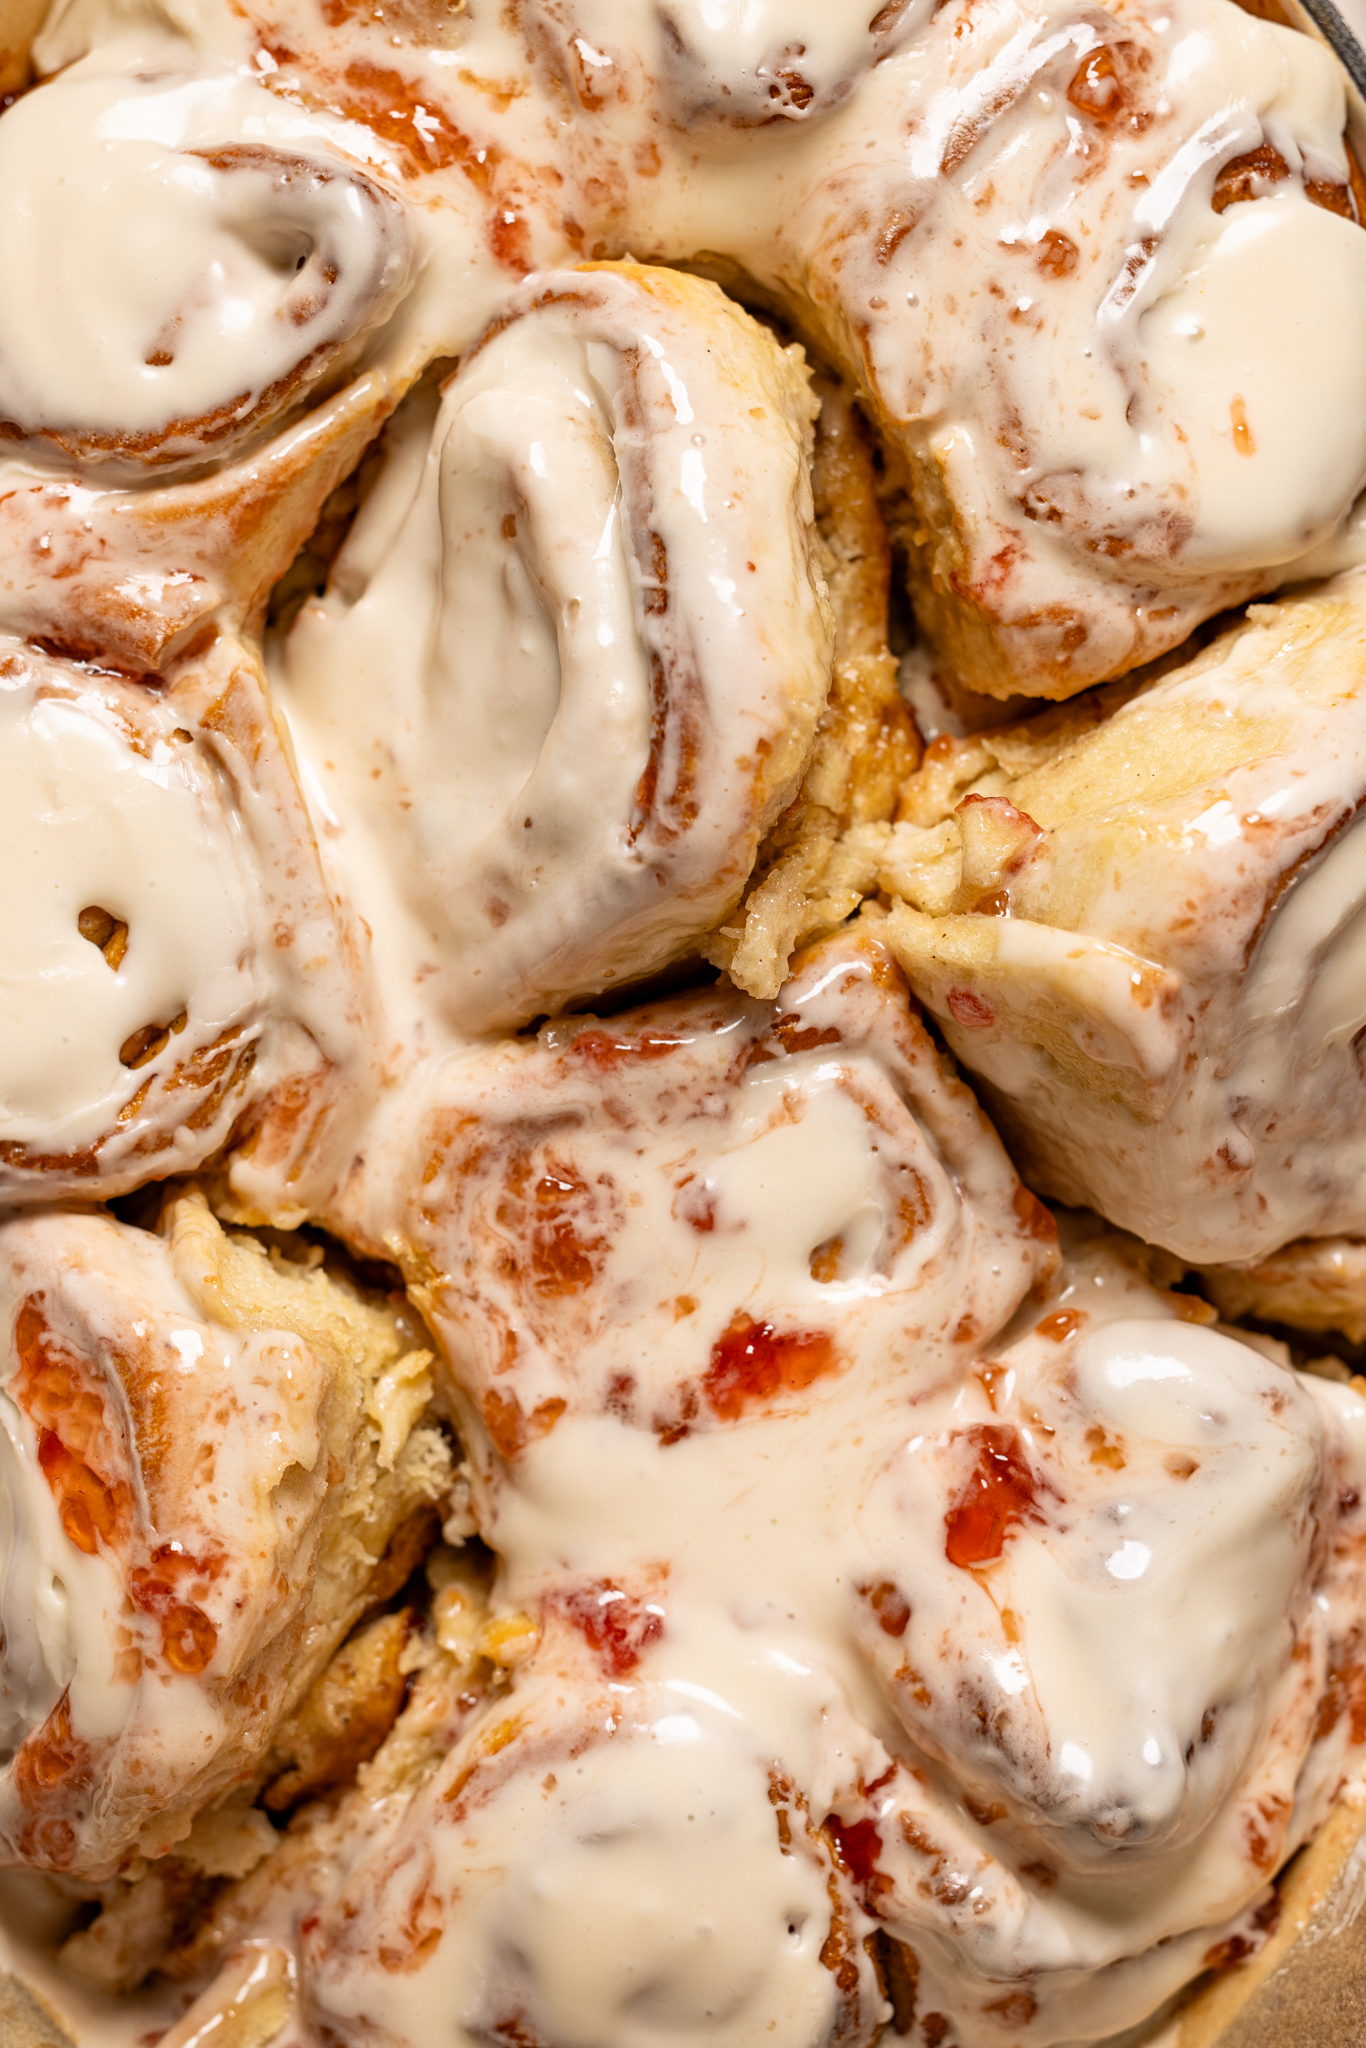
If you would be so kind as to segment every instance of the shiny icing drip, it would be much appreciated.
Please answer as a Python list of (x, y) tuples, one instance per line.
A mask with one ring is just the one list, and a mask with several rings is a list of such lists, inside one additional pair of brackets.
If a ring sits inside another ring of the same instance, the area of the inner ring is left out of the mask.
[(814, 576), (806, 450), (811, 402), (800, 368), (710, 284), (627, 266), (541, 276), (462, 365), (437, 409), (394, 424), (393, 454), (336, 567), (333, 594), (304, 613), (289, 642), (282, 696), (314, 755), (340, 763), (333, 802), (376, 821), (439, 967), (432, 991), (445, 1014), (467, 1030), (514, 1023), (671, 959), (731, 908), (752, 866), (760, 835), (795, 789), (829, 682), (829, 612)]

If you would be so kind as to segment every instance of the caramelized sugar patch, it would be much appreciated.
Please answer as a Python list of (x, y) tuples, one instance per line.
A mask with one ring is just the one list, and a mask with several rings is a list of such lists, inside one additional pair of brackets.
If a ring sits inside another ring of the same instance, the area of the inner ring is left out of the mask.
[(664, 1612), (657, 1604), (643, 1602), (607, 1580), (558, 1595), (555, 1605), (568, 1621), (580, 1631), (608, 1673), (615, 1678), (627, 1677), (636, 1669), (644, 1652), (663, 1635)]
[(876, 1874), (877, 1859), (882, 1847), (881, 1836), (875, 1823), (870, 1818), (848, 1823), (832, 1812), (827, 1816), (823, 1825), (839, 1863), (857, 1883), (868, 1885)]
[(74, 1735), (67, 1688), (45, 1722), (26, 1739), (17, 1754), (13, 1768), (14, 1783), (21, 1799), (27, 1805), (38, 1804), (63, 1782), (81, 1784), (87, 1773), (91, 1753), (88, 1745)]
[(1282, 181), (1290, 175), (1288, 163), (1274, 146), (1264, 141), (1252, 150), (1229, 160), (1221, 168), (1216, 179), (1211, 204), (1215, 213), (1221, 213), (1232, 205), (1254, 200), (1260, 196), (1259, 187)]
[(532, 1266), (539, 1293), (558, 1297), (581, 1292), (592, 1284), (597, 1270), (596, 1256), (602, 1251), (602, 1240), (579, 1234), (572, 1211), (583, 1206), (590, 1196), (588, 1185), (563, 1169), (544, 1172), (535, 1183), (533, 1193), (535, 1216), (532, 1232)]
[(714, 1414), (724, 1420), (738, 1419), (749, 1404), (768, 1402), (783, 1393), (799, 1391), (838, 1369), (839, 1357), (830, 1332), (803, 1330), (781, 1331), (767, 1321), (757, 1322), (741, 1315), (732, 1321), (713, 1348), (710, 1365), (703, 1383), (705, 1397)]
[(1029, 1514), (1035, 1503), (1035, 1484), (1015, 1428), (996, 1425), (977, 1425), (963, 1433), (977, 1455), (973, 1470), (945, 1518), (946, 1554), (950, 1562), (966, 1570), (1000, 1559), (1009, 1531)]
[(883, 1632), (894, 1638), (903, 1637), (911, 1617), (911, 1605), (895, 1582), (885, 1580), (859, 1587), (860, 1593), (872, 1609)]
[(57, 1506), (65, 1535), (85, 1555), (95, 1555), (101, 1543), (113, 1544), (127, 1524), (133, 1501), (126, 1481), (109, 1472), (114, 1449), (104, 1403), (82, 1361), (70, 1352), (45, 1321), (38, 1296), (27, 1297), (16, 1318), (14, 1343), (19, 1362), (15, 1397), (38, 1431), (38, 1463)]
[(484, 1396), (481, 1405), (484, 1422), (495, 1447), (504, 1458), (510, 1461), (517, 1457), (529, 1442), (548, 1434), (565, 1410), (567, 1403), (563, 1397), (551, 1397), (538, 1404), (529, 1414), (524, 1411), (516, 1395), (491, 1388)]
[(580, 1032), (570, 1048), (573, 1056), (599, 1071), (610, 1071), (634, 1064), (657, 1061), (693, 1043), (691, 1036), (647, 1029), (630, 1036), (614, 1032), (604, 1027), (593, 1027)]
[(1075, 73), (1067, 90), (1067, 98), (1072, 105), (1098, 123), (1106, 123), (1118, 117), (1125, 108), (1126, 96), (1111, 50), (1104, 46), (1088, 55)]
[(120, 1062), (129, 1069), (137, 1069), (147, 1064), (161, 1053), (169, 1042), (171, 1035), (183, 1032), (188, 1021), (187, 1011), (183, 1010), (165, 1026), (153, 1023), (140, 1028), (129, 1036), (121, 1045), (119, 1054)]
[(193, 1554), (169, 1543), (156, 1546), (146, 1564), (136, 1566), (128, 1575), (129, 1593), (136, 1607), (156, 1620), (160, 1631), (162, 1654), (168, 1666), (179, 1675), (196, 1676), (211, 1663), (217, 1644), (218, 1628), (198, 1603), (221, 1575), (227, 1561), (221, 1553)]

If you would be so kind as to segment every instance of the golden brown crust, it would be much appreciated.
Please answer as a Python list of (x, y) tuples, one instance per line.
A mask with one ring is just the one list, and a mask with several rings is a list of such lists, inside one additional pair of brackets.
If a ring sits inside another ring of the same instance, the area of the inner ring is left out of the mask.
[(397, 1613), (384, 1615), (349, 1640), (336, 1655), (277, 1734), (271, 1761), (284, 1767), (270, 1780), (261, 1802), (271, 1813), (281, 1813), (353, 1778), (357, 1769), (377, 1751), (401, 1711), (408, 1683), (403, 1654), (421, 1622), (416, 1609), (407, 1608)]
[(748, 993), (769, 999), (777, 993), (794, 950), (835, 929), (856, 907), (872, 877), (857, 836), (859, 829), (890, 818), (900, 787), (919, 757), (919, 735), (898, 690), (895, 658), (887, 645), (891, 548), (879, 501), (871, 436), (846, 389), (821, 377), (815, 384), (820, 399), (812, 477), (817, 523), (825, 551), (824, 572), (835, 616), (836, 652), (830, 695), (799, 794), (769, 832), (742, 902), (701, 950)]
[(6, 97), (22, 91), (31, 78), (29, 47), (47, 11), (47, 0), (0, 0), (0, 106)]
[(1366, 1344), (1366, 1242), (1351, 1237), (1297, 1240), (1248, 1268), (1214, 1267), (1204, 1269), (1205, 1289), (1228, 1320), (1250, 1317), (1314, 1334), (1341, 1333), (1352, 1345)]
[(1315, 1838), (1290, 1865), (1277, 1884), (1279, 1919), (1269, 1939), (1254, 1957), (1200, 1985), (1179, 2018), (1172, 2048), (1310, 2048), (1357, 2042), (1366, 2014), (1362, 1993), (1364, 1929), (1358, 1924), (1366, 1807), (1354, 1799), (1337, 1804)]

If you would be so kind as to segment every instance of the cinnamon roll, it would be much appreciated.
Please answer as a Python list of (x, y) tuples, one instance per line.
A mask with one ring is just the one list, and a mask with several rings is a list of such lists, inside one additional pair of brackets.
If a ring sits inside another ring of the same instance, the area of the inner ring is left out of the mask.
[(284, 695), (314, 757), (337, 764), (337, 806), (376, 820), (426, 953), (425, 972), (445, 1014), (466, 1031), (509, 1025), (649, 972), (690, 949), (739, 897), (765, 830), (796, 791), (831, 680), (831, 614), (814, 563), (808, 458), (813, 404), (800, 361), (707, 282), (624, 263), (542, 275), (519, 292), (446, 388), (434, 415), (414, 409), (335, 567), (329, 597), (301, 614), (288, 645)]
[(312, 1187), (342, 1163), (368, 1087), (370, 998), (359, 927), (324, 879), (311, 822), (250, 641), (271, 587), (394, 402), (386, 378), (367, 373), (252, 459), (197, 481), (104, 492), (26, 476), (0, 496), (0, 637), (13, 872), (27, 881), (6, 896), (5, 1077), (0, 1083), (0, 1200), (114, 1195), (157, 1175), (196, 1168), (236, 1133), (244, 1202), (262, 1219), (298, 1223)]
[(958, 1056), (981, 1078), (1035, 1185), (1063, 1200), (1084, 1203), (1199, 1264), (1252, 1260), (1297, 1239), (1366, 1230), (1358, 1152), (1365, 1104), (1358, 1054), (1359, 807), (1363, 794), (1359, 663), (1366, 623), (1359, 573), (1255, 611), (1193, 660), (1136, 692), (962, 740), (938, 739), (903, 792), (901, 820), (886, 834), (882, 883), (897, 898), (885, 934)]
[(409, 1809), (402, 1826), (315, 1917), (301, 1950), (304, 2010), (338, 2043), (417, 2038), (429, 2012), (442, 2014), (434, 2038), (445, 2044), (514, 2040), (624, 2048), (640, 2039), (640, 2012), (667, 2039), (737, 2048), (767, 2031), (792, 2042), (871, 2041), (884, 2006), (866, 1944), (871, 1928), (827, 1839), (810, 1821), (731, 1702), (679, 1685), (635, 1677), (628, 1595), (616, 1590), (622, 1639), (605, 1676), (585, 1650), (579, 1620), (558, 1621), (546, 1643), (565, 1637), (562, 1653), (460, 1744)]
[[(900, 1009), (875, 950), (845, 941), (815, 951), (778, 1005), (677, 1003), (545, 1028), (540, 1039), (450, 1064), (417, 1139), (429, 1164), (403, 1250), (443, 1346), (445, 1394), (468, 1419), (482, 1522), (502, 1562), (493, 1602), (516, 1646), (508, 1684), (298, 1926), (302, 2015), (321, 2040), (635, 2044), (642, 2005), (681, 2037), (868, 2043), (893, 2013), (980, 2048), (1013, 2026), (1046, 2043), (1108, 2035), (1140, 2021), (1200, 1970), (1263, 1939), (1267, 1883), (1358, 1766), (1366, 1400), (1220, 1332), (1202, 1301), (1162, 1291), (1144, 1247), (1082, 1235), (1057, 1278), (1046, 1225), (1008, 1178), (990, 1135)], [(795, 1164), (811, 1140), (820, 1174)]]
[(412, 1320), (365, 1301), (324, 1274), (271, 1260), (258, 1243), (225, 1236), (199, 1197), (171, 1203), (164, 1238), (98, 1216), (52, 1213), (6, 1224), (0, 1232), (8, 1352), (3, 1403), (8, 1539), (0, 1678), (6, 1760), (0, 1780), (0, 1837), (7, 1860), (89, 1878), (106, 1878), (130, 1857), (160, 1854), (188, 1833), (195, 1813), (253, 1775), (278, 1726), (365, 1604), (384, 1550), (406, 1519), (450, 1483), (445, 1440), (419, 1422), (431, 1384)]
[(943, 1071), (885, 951), (869, 942), (838, 939), (810, 951), (774, 1005), (727, 993), (693, 995), (602, 1021), (573, 1019), (434, 1072), (403, 1120), (402, 1151), (381, 1154), (370, 1174), (412, 1189), (397, 1248), (457, 1372), (459, 1409), (484, 1457), (513, 1464), (564, 1421), (602, 1419), (665, 1448), (765, 1415), (843, 1399), (841, 1383), (863, 1349), (880, 1360), (884, 1384), (932, 1382), (948, 1374), (1051, 1268), (1053, 1228), (1046, 1211), (1020, 1187), (971, 1097)]
[(1136, 2022), (1198, 1970), (1257, 1950), (1268, 1922), (1266, 1883), (1360, 1767), (1360, 1727), (1346, 1707), (1361, 1682), (1361, 1461), (1366, 1449), (1363, 1391), (1296, 1372), (1217, 1327), (1204, 1303), (1155, 1288), (1141, 1247), (1095, 1236), (1070, 1247), (1061, 1287), (934, 1412), (926, 1403), (861, 1498), (860, 1529), (877, 1561), (860, 1589), (859, 1639), (914, 1754), (932, 1760), (929, 1797), (907, 1771), (856, 1811), (876, 1829), (865, 1844), (864, 1898), (915, 1959), (919, 2001), (947, 2014), (964, 2043), (995, 2040), (1003, 2023), (1045, 2043), (1108, 2035)]
[[(14, 641), (0, 642), (4, 807), (12, 837), (3, 912), (0, 1194), (7, 1203), (120, 1193), (158, 1175), (194, 1169), (235, 1130), (261, 1133), (282, 1181), (318, 1170), (324, 1154), (300, 1157), (301, 1143), (322, 1144), (329, 1116), (347, 1094), (341, 1066), (353, 1054), (366, 999), (354, 945), (316, 870), (310, 830), (264, 696), (259, 672), (242, 647), (223, 637), (171, 687), (155, 691), (108, 673), (61, 662)], [(280, 1194), (281, 1220), (299, 1221), (297, 1189)]]
[[(905, 460), (915, 509), (906, 526), (918, 618), (943, 659), (978, 693), (1063, 697), (1164, 653), (1212, 613), (1269, 587), (1345, 517), (1366, 476), (1366, 352), (1358, 345), (1366, 299), (1366, 256), (1344, 139), (1344, 82), (1327, 50), (1291, 30), (1201, 0), (1189, 7), (1061, 14), (1011, 4), (968, 16), (945, 9), (916, 50), (918, 141), (904, 160), (865, 170), (848, 143), (832, 179), (844, 202), (810, 259), (808, 292), (839, 327), (842, 358), (859, 349), (876, 414)], [(1286, 374), (1309, 351), (1319, 367), (1313, 380)], [(892, 110), (885, 102), (867, 117), (884, 133)]]
[(129, 475), (178, 463), (203, 463), (263, 428), (327, 375), (338, 376), (393, 310), (410, 276), (411, 244), (404, 212), (376, 181), (339, 152), (324, 126), (285, 110), (263, 85), (232, 75), (189, 76), (166, 65), (134, 77), (104, 73), (96, 57), (21, 97), (0, 122), (0, 185), (6, 193), (0, 251), (7, 287), (0, 308), (0, 436), (34, 456)]
[(160, 1169), (194, 1163), (221, 1142), (238, 1110), (257, 1051), (259, 991), (250, 963), (257, 944), (253, 878), (235, 837), (212, 765), (172, 709), (133, 685), (83, 673), (10, 642), (3, 655), (5, 815), (29, 828), (13, 835), (6, 893), (3, 1172), (8, 1194), (116, 1191)]
[(1366, 258), (1341, 74), (1325, 46), (1217, 0), (1113, 10), (1009, 0), (927, 9), (844, 10), (817, 25), (755, 7), (725, 47), (704, 9), (613, 10), (557, 3), (532, 9), (560, 26), (556, 72), (571, 100), (580, 187), (606, 200), (612, 229), (633, 250), (710, 264), (718, 276), (780, 305), (806, 340), (857, 380), (909, 493), (901, 528), (920, 625), (965, 685), (978, 693), (1063, 698), (1162, 654), (1219, 609), (1270, 588), (1342, 521), (1366, 479)]

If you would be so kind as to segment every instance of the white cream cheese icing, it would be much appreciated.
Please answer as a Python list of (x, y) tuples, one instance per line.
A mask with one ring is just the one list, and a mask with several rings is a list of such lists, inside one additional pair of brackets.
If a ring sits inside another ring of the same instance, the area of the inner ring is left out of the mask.
[[(87, 1153), (120, 1129), (120, 1114), (150, 1079), (161, 1079), (226, 1035), (247, 1044), (254, 1036), (259, 990), (252, 959), (259, 944), (251, 870), (239, 829), (209, 765), (154, 701), (112, 678), (82, 678), (12, 644), (0, 660), (0, 715), (6, 727), (0, 751), (0, 798), (10, 835), (4, 903), (3, 998), (0, 1007), (0, 1128), (5, 1146), (56, 1155)], [(93, 907), (124, 926), (119, 955), (81, 934), (80, 915)]]
[[(0, 970), (0, 1203), (7, 1207), (73, 1195), (105, 1199), (163, 1173), (194, 1170), (236, 1130), (272, 1161), (280, 1213), (299, 1198), (305, 1169), (327, 1181), (371, 1090), (365, 983), (346, 909), (332, 899), (320, 874), (310, 825), (252, 658), (228, 635), (217, 637), (169, 686), (151, 686), (0, 639), (0, 718), (12, 886), (4, 898), (5, 961)], [(297, 1157), (304, 1132), (314, 1148), (309, 1162)]]
[[(448, 1805), (435, 1839), (426, 1812), (415, 1812), (377, 1870), (361, 1869), (355, 1894), (322, 1916), (308, 1943), (311, 1994), (339, 2040), (362, 2039), (377, 2027), (405, 2040), (435, 2019), (439, 2041), (550, 2039), (573, 2048), (635, 2048), (641, 2043), (716, 2041), (735, 2048), (771, 2033), (806, 2048), (828, 2041), (841, 2002), (835, 1979), (820, 1958), (831, 1918), (826, 1875), (816, 1857), (783, 1854), (762, 1753), (734, 1707), (695, 1688), (595, 1688), (591, 1674), (578, 1673), (567, 1701), (561, 1680), (528, 1691), (536, 1767), (478, 1773)], [(366, 1903), (378, 1884), (385, 1905), (408, 1913), (424, 1952), (415, 1971), (402, 1933), (396, 1933), (395, 1972), (376, 1972), (367, 1947), (373, 1923)]]
[(811, 403), (800, 369), (712, 287), (668, 273), (626, 268), (549, 274), (516, 298), (445, 391), (420, 470), (414, 421), (334, 572), (334, 596), (304, 612), (286, 650), (282, 696), (314, 755), (339, 764), (336, 804), (383, 821), (389, 858), (440, 966), (431, 993), (450, 1021), (469, 1030), (517, 1021), (665, 962), (718, 920), (739, 895), (763, 830), (794, 791), (829, 683), (829, 612), (812, 566), (813, 524), (805, 454)]
[(94, 460), (200, 460), (219, 443), (261, 423), (332, 365), (342, 347), (388, 314), (407, 279), (411, 256), (402, 212), (380, 188), (324, 146), (281, 147), (278, 102), (262, 85), (231, 76), (111, 76), (76, 74), (22, 101), (0, 130), (0, 177), (7, 195), (0, 249), (8, 286), (0, 312), (0, 421), (9, 434), (38, 438)]

